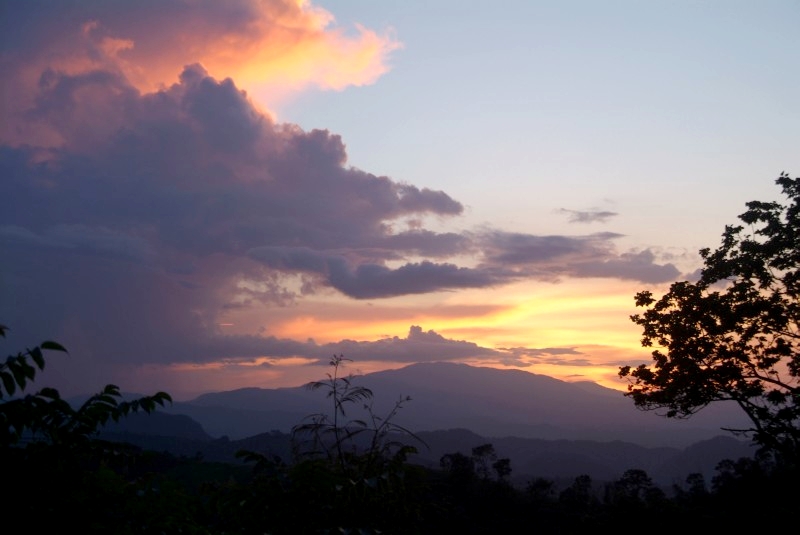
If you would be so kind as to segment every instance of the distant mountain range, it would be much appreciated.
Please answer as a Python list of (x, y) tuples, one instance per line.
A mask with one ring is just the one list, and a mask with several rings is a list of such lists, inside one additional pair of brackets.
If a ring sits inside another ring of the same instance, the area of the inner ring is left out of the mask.
[[(746, 443), (724, 435), (700, 442), (683, 449), (667, 447), (646, 447), (623, 441), (604, 442), (580, 440), (549, 440), (514, 437), (485, 437), (465, 429), (418, 432), (419, 442), (409, 437), (395, 437), (419, 450), (408, 458), (410, 462), (436, 469), (445, 454), (459, 452), (469, 456), (473, 447), (492, 443), (499, 458), (507, 457), (511, 460), (512, 482), (522, 486), (537, 477), (554, 480), (562, 490), (580, 475), (588, 475), (597, 482), (617, 480), (629, 468), (643, 469), (659, 484), (668, 487), (673, 484), (681, 485), (689, 474), (701, 473), (709, 483), (720, 460), (751, 456), (754, 450)], [(255, 451), (288, 462), (292, 460), (291, 435), (275, 431), (238, 440), (216, 439), (204, 434), (200, 426), (184, 415), (154, 414), (135, 414), (117, 424), (109, 426), (101, 435), (105, 439), (131, 443), (149, 450), (170, 452), (175, 455), (217, 462), (238, 462), (234, 454), (241, 450)]]
[[(446, 363), (414, 364), (401, 369), (374, 373), (352, 378), (352, 383), (372, 389), (374, 396), (373, 412), (387, 415), (396, 401), (408, 395), (412, 398), (398, 413), (395, 422), (414, 431), (425, 442), (424, 446), (407, 437), (400, 437), (420, 450), (410, 461), (436, 468), (443, 454), (459, 452), (469, 455), (473, 447), (488, 443), (493, 444), (499, 456), (511, 458), (514, 478), (521, 484), (533, 477), (544, 477), (565, 483), (584, 473), (599, 481), (617, 479), (628, 468), (642, 468), (663, 486), (683, 482), (687, 474), (698, 472), (710, 479), (719, 460), (751, 455), (754, 449), (747, 443), (725, 435), (720, 427), (738, 427), (745, 423), (734, 407), (709, 407), (691, 420), (670, 421), (655, 414), (637, 410), (620, 392), (587, 382), (570, 383), (531, 373)], [(127, 441), (146, 448), (189, 456), (201, 455), (205, 460), (233, 462), (235, 452), (243, 448), (291, 460), (290, 428), (309, 414), (328, 411), (331, 401), (324, 392), (298, 387), (275, 389), (250, 388), (204, 395), (151, 415), (135, 414), (104, 431), (105, 438)], [(356, 405), (348, 417), (364, 417)]]
[[(408, 395), (412, 398), (397, 414), (395, 422), (417, 432), (459, 428), (469, 429), (482, 436), (605, 441), (621, 440), (647, 446), (682, 447), (726, 433), (720, 429), (745, 427), (747, 423), (739, 408), (731, 404), (711, 405), (688, 420), (667, 419), (653, 412), (640, 411), (621, 392), (589, 382), (565, 382), (550, 377), (517, 370), (504, 370), (453, 363), (422, 363), (395, 370), (377, 372), (352, 378), (353, 383), (370, 389), (374, 392), (373, 409), (377, 415), (386, 415), (398, 400)], [(240, 439), (272, 430), (287, 432), (309, 414), (329, 411), (332, 402), (322, 392), (296, 387), (272, 389), (250, 388), (201, 395), (192, 401), (177, 403), (168, 411), (191, 416), (211, 435)], [(359, 406), (354, 406), (351, 417), (363, 416)]]

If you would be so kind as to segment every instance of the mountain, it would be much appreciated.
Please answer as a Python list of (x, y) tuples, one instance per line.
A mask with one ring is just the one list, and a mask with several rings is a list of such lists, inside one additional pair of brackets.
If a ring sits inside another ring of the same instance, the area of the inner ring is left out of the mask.
[[(409, 457), (410, 462), (437, 469), (443, 455), (458, 452), (471, 456), (472, 448), (492, 443), (499, 458), (507, 457), (511, 460), (512, 482), (522, 487), (534, 478), (541, 477), (555, 481), (559, 488), (565, 488), (579, 475), (588, 475), (596, 482), (617, 480), (628, 468), (644, 469), (657, 483), (668, 487), (673, 484), (683, 484), (688, 474), (700, 473), (710, 482), (720, 460), (752, 456), (753, 447), (730, 436), (721, 436), (694, 444), (684, 449), (665, 447), (650, 448), (622, 441), (601, 442), (582, 440), (549, 440), (514, 437), (484, 437), (464, 428), (419, 432), (416, 439), (406, 436), (390, 437), (418, 448), (418, 452)], [(241, 450), (253, 451), (288, 462), (293, 459), (291, 435), (276, 431), (261, 433), (241, 440), (213, 439), (203, 431), (200, 425), (184, 415), (156, 414), (136, 414), (103, 428), (100, 435), (103, 439), (133, 444), (144, 449), (211, 461), (239, 464), (235, 453)]]
[(102, 433), (128, 434), (135, 435), (164, 436), (174, 437), (191, 440), (204, 441), (213, 440), (198, 422), (186, 415), (178, 414), (170, 414), (156, 411), (151, 413), (138, 412), (129, 414), (117, 422), (110, 422), (101, 429)]
[[(625, 441), (647, 446), (683, 447), (721, 434), (720, 428), (736, 428), (748, 425), (736, 406), (719, 404), (710, 406), (688, 420), (665, 419), (654, 412), (639, 411), (621, 392), (588, 382), (571, 383), (519, 370), (503, 370), (452, 363), (419, 363), (395, 370), (382, 371), (352, 378), (353, 384), (369, 388), (374, 392), (373, 413), (386, 416), (398, 400), (410, 396), (393, 421), (416, 432), (465, 427), (483, 436), (498, 437), (509, 436), (555, 440)], [(238, 439), (271, 430), (287, 432), (306, 415), (330, 411), (331, 401), (323, 392), (298, 387), (273, 389), (250, 388), (202, 395), (192, 401), (174, 404), (170, 412), (188, 415), (198, 421), (212, 435)], [(349, 418), (364, 417), (364, 411), (353, 405)]]
[(716, 466), (722, 458), (737, 459), (753, 455), (753, 446), (729, 436), (718, 436), (706, 441), (696, 443), (684, 449), (668, 447), (646, 447), (622, 441), (603, 442), (580, 440), (548, 440), (513, 437), (484, 437), (465, 429), (453, 429), (418, 433), (426, 446), (418, 445), (419, 453), (410, 457), (410, 461), (432, 467), (438, 467), (440, 458), (447, 453), (459, 452), (469, 456), (473, 448), (488, 443), (493, 445), (499, 458), (508, 457), (511, 461), (512, 477), (517, 483), (524, 484), (534, 477), (543, 477), (569, 484), (577, 476), (586, 474), (598, 481), (612, 481), (619, 478), (627, 469), (636, 468), (644, 470), (660, 485), (682, 484), (690, 473), (702, 473), (707, 482), (714, 476)]

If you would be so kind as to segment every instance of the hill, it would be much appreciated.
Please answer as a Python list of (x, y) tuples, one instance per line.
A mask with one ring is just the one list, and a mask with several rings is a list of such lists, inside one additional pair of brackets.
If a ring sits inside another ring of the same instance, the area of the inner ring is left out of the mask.
[[(735, 428), (747, 425), (736, 406), (711, 405), (690, 420), (670, 420), (651, 412), (640, 412), (621, 392), (592, 383), (571, 383), (519, 370), (503, 370), (452, 363), (422, 363), (395, 370), (382, 371), (353, 378), (354, 383), (370, 388), (375, 395), (372, 407), (377, 415), (387, 414), (397, 400), (408, 395), (412, 398), (397, 415), (396, 423), (418, 432), (465, 427), (483, 436), (510, 436), (555, 440), (627, 441), (645, 446), (683, 447), (722, 434), (721, 428)], [(271, 430), (287, 432), (306, 415), (327, 411), (330, 403), (323, 394), (301, 387), (272, 389), (250, 388), (202, 395), (191, 401), (175, 404), (171, 411), (193, 417), (212, 435), (238, 439)], [(350, 417), (364, 416), (356, 411)]]

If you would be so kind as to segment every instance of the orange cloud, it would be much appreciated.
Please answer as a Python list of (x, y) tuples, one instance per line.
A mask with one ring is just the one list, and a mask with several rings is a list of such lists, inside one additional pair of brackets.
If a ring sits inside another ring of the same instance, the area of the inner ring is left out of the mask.
[[(128, 76), (140, 89), (153, 90), (161, 84), (174, 82), (184, 64), (199, 62), (216, 78), (232, 77), (244, 89), (265, 88), (297, 89), (312, 85), (325, 89), (342, 89), (350, 85), (370, 84), (388, 70), (387, 62), (388, 54), (400, 46), (389, 31), (382, 34), (359, 25), (350, 33), (335, 25), (331, 14), (302, 0), (260, 2), (252, 0), (241, 0), (237, 2), (201, 4), (200, 9), (185, 10), (181, 23), (156, 24), (157, 38), (152, 37), (153, 27), (108, 28), (111, 32), (130, 37), (135, 46), (118, 52)], [(231, 7), (236, 16), (209, 17), (209, 10), (223, 10), (223, 6)]]
[(0, 51), (0, 66), (7, 76), (2, 114), (5, 119), (0, 141), (22, 143), (41, 136), (26, 132), (25, 117), (19, 112), (31, 107), (41, 77), (49, 70), (75, 75), (100, 70), (122, 77), (142, 92), (152, 92), (176, 82), (185, 65), (199, 63), (216, 79), (231, 78), (251, 95), (272, 100), (307, 87), (340, 90), (348, 86), (373, 83), (388, 70), (389, 54), (401, 46), (389, 29), (381, 33), (356, 24), (351, 30), (337, 25), (330, 13), (303, 0), (199, 0), (191, 2), (168, 0), (157, 3), (87, 3), (76, 0), (65, 0), (57, 9), (43, 10), (34, 3), (11, 6), (5, 15), (25, 26), (26, 31), (6, 39), (11, 45)]

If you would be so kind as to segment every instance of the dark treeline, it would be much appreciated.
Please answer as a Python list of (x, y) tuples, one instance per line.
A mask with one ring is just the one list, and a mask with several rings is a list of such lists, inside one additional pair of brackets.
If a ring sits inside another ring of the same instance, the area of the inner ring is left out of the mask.
[(738, 529), (744, 518), (764, 517), (772, 527), (793, 521), (798, 496), (798, 466), (771, 454), (722, 462), (710, 483), (697, 473), (688, 477), (685, 484), (666, 490), (655, 485), (645, 471), (633, 467), (614, 482), (595, 482), (584, 474), (561, 488), (553, 481), (534, 477), (522, 487), (510, 484), (513, 467), (508, 459), (499, 457), (491, 443), (473, 447), (470, 454), (455, 452), (443, 455), (437, 469), (408, 462), (409, 456), (426, 445), (413, 433), (392, 423), (405, 400), (399, 400), (394, 410), (382, 417), (371, 412), (368, 421), (346, 419), (346, 408), (354, 403), (370, 404), (373, 392), (338, 374), (343, 357), (334, 357), (329, 379), (308, 385), (325, 392), (332, 405), (331, 413), (311, 415), (295, 427), (289, 460), (267, 451), (239, 451), (239, 463), (210, 462), (201, 458), (144, 450), (126, 443), (103, 440), (97, 432), (106, 424), (137, 412), (149, 413), (171, 400), (166, 393), (123, 402), (118, 388), (111, 384), (76, 409), (63, 400), (55, 389), (45, 388), (33, 394), (15, 397), (44, 365), (42, 349), (63, 350), (59, 345), (48, 342), (0, 362), (0, 467), (4, 488), (2, 502), (7, 521), (25, 525), (33, 532), (45, 531), (57, 523), (59, 530), (84, 533), (144, 534), (157, 533), (237, 534), (398, 533), (584, 533), (606, 527), (641, 526), (652, 532), (669, 532), (684, 528)]
[(532, 478), (524, 488), (512, 486), (507, 479), (513, 467), (496, 458), (491, 444), (474, 449), (471, 456), (460, 453), (444, 455), (440, 469), (425, 468), (406, 462), (402, 453), (376, 460), (369, 452), (345, 456), (345, 463), (323, 457), (309, 458), (289, 464), (259, 453), (247, 453), (245, 464), (221, 463), (142, 450), (123, 444), (95, 441), (53, 444), (34, 442), (4, 449), (1, 462), (6, 491), (3, 506), (9, 517), (23, 519), (33, 529), (46, 526), (57, 519), (60, 526), (85, 533), (228, 533), (235, 534), (292, 533), (500, 533), (504, 532), (583, 533), (602, 527), (643, 525), (650, 531), (667, 532), (689, 526), (713, 529), (739, 527), (744, 513), (769, 516), (771, 525), (786, 523), (796, 514), (798, 472), (767, 458), (721, 462), (714, 480), (706, 482), (700, 474), (690, 475), (684, 484), (667, 490), (655, 486), (644, 470), (630, 469), (614, 482), (598, 483), (582, 475), (561, 489), (552, 480)]
[[(52, 387), (21, 395), (45, 364), (43, 351), (66, 351), (57, 343), (47, 342), (0, 362), (0, 467), (5, 525), (23, 526), (33, 533), (62, 532), (133, 534), (212, 533), (216, 534), (417, 533), (582, 533), (623, 528), (659, 533), (757, 529), (797, 528), (796, 509), (800, 492), (800, 180), (782, 173), (777, 182), (791, 203), (751, 202), (740, 218), (745, 225), (727, 226), (718, 250), (702, 249), (704, 265), (699, 282), (676, 281), (659, 300), (646, 290), (636, 295), (636, 303), (647, 310), (630, 318), (643, 328), (642, 345), (653, 348), (654, 365), (622, 366), (619, 374), (632, 380), (628, 394), (641, 409), (664, 408), (669, 417), (688, 417), (714, 401), (735, 400), (753, 425), (738, 431), (751, 437), (760, 449), (755, 457), (721, 462), (711, 482), (694, 473), (674, 489), (660, 489), (643, 469), (632, 467), (614, 482), (600, 483), (583, 474), (561, 489), (552, 481), (535, 477), (520, 488), (509, 482), (514, 467), (489, 444), (442, 455), (439, 468), (423, 467), (408, 460), (425, 442), (394, 419), (409, 398), (401, 398), (386, 415), (373, 412), (372, 391), (339, 374), (344, 357), (334, 355), (328, 379), (311, 383), (308, 388), (324, 392), (331, 405), (326, 413), (312, 414), (293, 428), (291, 453), (281, 456), (269, 451), (239, 451), (240, 464), (212, 462), (141, 450), (130, 445), (100, 439), (97, 433), (106, 424), (137, 412), (150, 413), (172, 400), (165, 392), (124, 402), (117, 386), (109, 385), (75, 409)], [(365, 407), (367, 417), (351, 420), (346, 415), (352, 405)]]

